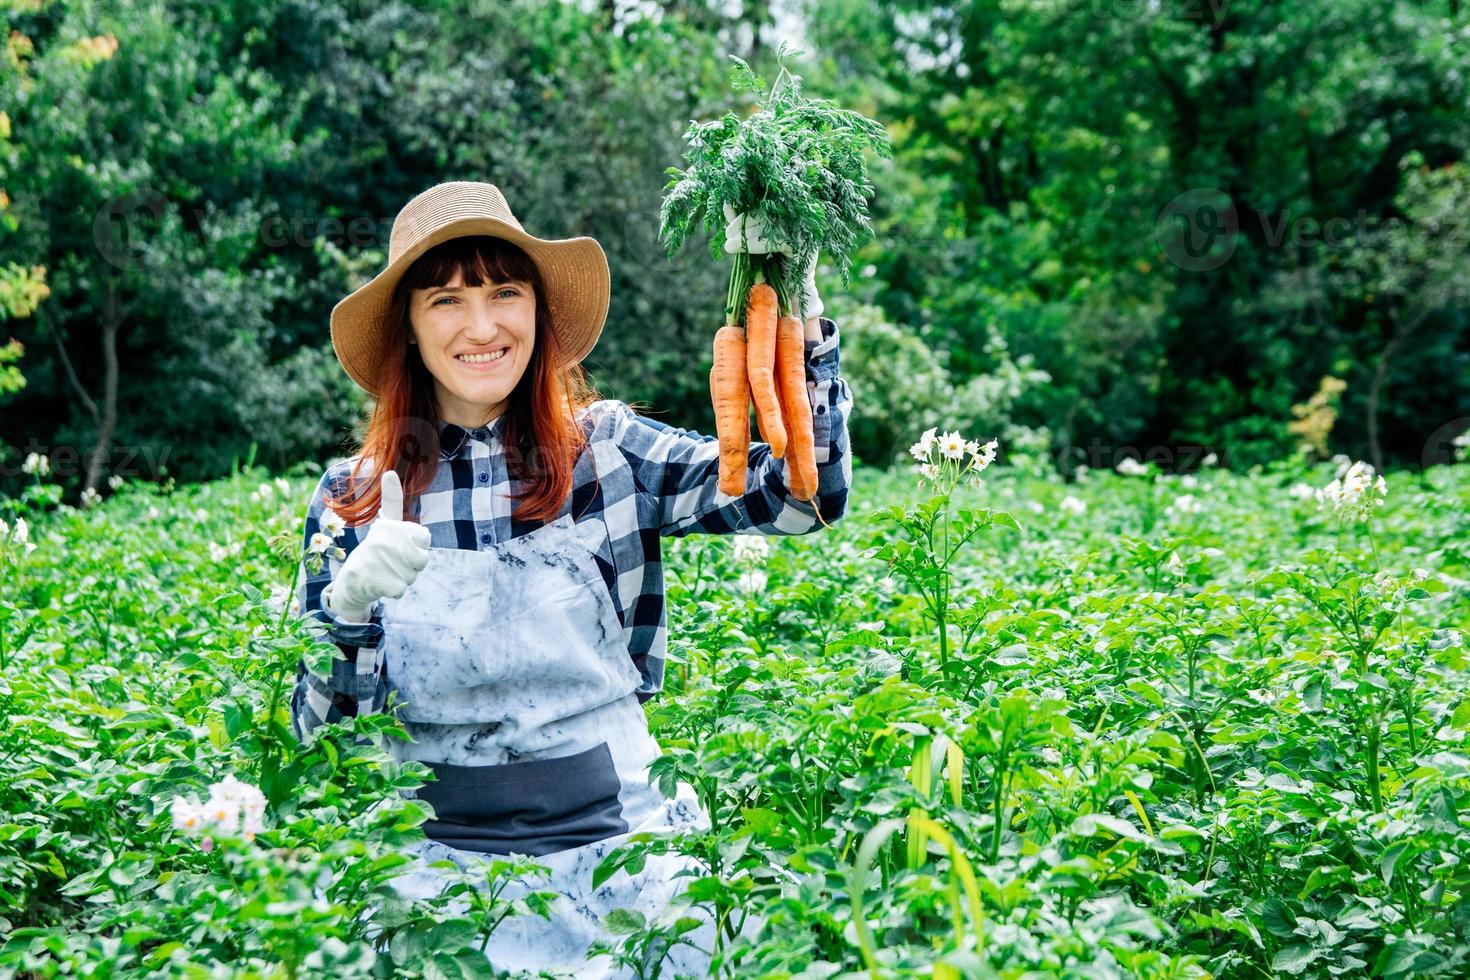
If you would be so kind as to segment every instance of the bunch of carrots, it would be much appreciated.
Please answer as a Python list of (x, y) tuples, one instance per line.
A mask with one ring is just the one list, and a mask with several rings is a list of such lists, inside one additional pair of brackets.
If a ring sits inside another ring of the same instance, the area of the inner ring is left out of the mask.
[(876, 122), (826, 101), (801, 97), (799, 77), (789, 73), (783, 61), (796, 53), (781, 45), (781, 70), (770, 90), (743, 60), (733, 56), (730, 80), (735, 89), (761, 92), (755, 111), (743, 119), (730, 112), (718, 120), (692, 123), (686, 134), (688, 170), (671, 167), (661, 212), (662, 232), (672, 256), (701, 216), (714, 256), (722, 253), (725, 212), (752, 215), (763, 221), (768, 238), (789, 243), (791, 254), (735, 252), (723, 325), (715, 332), (710, 385), (720, 449), (719, 488), (728, 495), (744, 494), (749, 464), (751, 404), (755, 407), (758, 431), (776, 459), (785, 459), (788, 485), (795, 499), (811, 501), (818, 486), (811, 407), (805, 378), (804, 309), (796, 310), (790, 300), (799, 293), (800, 273), (820, 250), (834, 258), (846, 285), (851, 257), (868, 229), (866, 199), (873, 192), (862, 151), (891, 156), (886, 130)]
[(806, 386), (803, 322), (794, 315), (778, 315), (778, 294), (772, 285), (761, 280), (750, 285), (744, 305), (744, 328), (730, 318), (715, 332), (710, 384), (720, 450), (719, 487), (724, 494), (737, 495), (745, 493), (750, 436), (749, 417), (751, 402), (755, 406), (758, 431), (776, 459), (787, 459), (788, 487), (797, 500), (810, 501), (816, 493), (817, 478), (811, 408)]

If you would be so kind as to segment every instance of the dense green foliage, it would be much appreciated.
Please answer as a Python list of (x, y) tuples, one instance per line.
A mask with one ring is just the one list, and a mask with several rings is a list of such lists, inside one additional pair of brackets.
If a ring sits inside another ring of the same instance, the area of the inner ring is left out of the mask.
[(892, 130), (899, 172), (878, 178), (888, 220), (879, 220), (873, 295), (895, 321), (922, 329), (932, 344), (952, 349), (962, 376), (989, 368), (984, 341), (993, 329), (1053, 377), (1029, 409), (1054, 429), (1059, 456), (1099, 466), (1090, 444), (1156, 446), (1206, 445), (1233, 467), (1277, 457), (1292, 447), (1282, 423), (1327, 373), (1349, 381), (1335, 448), (1383, 464), (1446, 458), (1439, 427), (1470, 415), (1470, 336), (1467, 332), (1470, 99), (1470, 9), (1456, 0), (1422, 3), (1347, 0), (1330, 4), (1197, 0), (973, 0), (966, 2), (815, 0), (811, 44), (850, 87), (827, 93), (840, 100), (871, 94)]
[[(1332, 472), (1281, 469), (1249, 478), (1210, 468), (1193, 477), (1095, 475), (1076, 485), (1002, 471), (949, 497), (916, 493), (913, 471), (860, 471), (849, 515), (819, 536), (769, 540), (769, 556), (717, 536), (670, 540), (671, 659), (666, 690), (646, 707), (665, 754), (658, 773), (691, 782), (713, 817), (713, 833), (678, 840), (711, 869), (690, 894), (736, 923), (749, 911), (768, 920), (755, 943), (721, 950), (724, 976), (881, 976), (1458, 977), (1470, 967), (1470, 661), (1467, 657), (1470, 467), (1389, 475), (1387, 505), (1367, 524), (1338, 524), (1299, 488), (1326, 484)], [(282, 602), (300, 552), (301, 503), (316, 475), (307, 467), (277, 481), (256, 470), (203, 486), (128, 485), (101, 507), (30, 512), (29, 548), (11, 538), (0, 559), (7, 587), (0, 599), (0, 973), (133, 976), (476, 975), (479, 939), (507, 909), (489, 899), (458, 915), (443, 901), (405, 908), (384, 885), (427, 812), (395, 791), (421, 783), (424, 767), (391, 763), (372, 739), (395, 728), (384, 716), (344, 721), (307, 748), (290, 737), (286, 702), (298, 657), (331, 658)], [(212, 849), (170, 823), (170, 801), (231, 774), (260, 787), (269, 805), (255, 840), (219, 838)], [(678, 907), (662, 922), (624, 918), (618, 956), (677, 926)], [(369, 919), (381, 930), (379, 949), (362, 940)]]
[[(1158, 448), (1177, 465), (1197, 443), (1235, 469), (1291, 451), (1290, 412), (1329, 374), (1348, 382), (1330, 448), (1384, 464), (1438, 461), (1470, 415), (1467, 247), (1470, 126), (1470, 9), (1456, 0), (1312, 3), (1007, 0), (805, 0), (788, 8), (800, 23), (804, 91), (883, 123), (896, 155), (873, 160), (875, 238), (858, 251), (848, 287), (829, 263), (818, 274), (829, 309), (842, 292), (946, 358), (949, 402), (969, 397), (971, 381), (1044, 372), (992, 422), (1049, 440), (1059, 468), (1112, 466), (1119, 447)], [(669, 257), (659, 237), (662, 185), (691, 121), (750, 112), (755, 96), (724, 83), (731, 53), (771, 76), (777, 28), (771, 4), (502, 2), (353, 3), (313, 0), (165, 4), (147, 0), (15, 0), (0, 66), (0, 343), (9, 360), (0, 416), (0, 492), (14, 492), (16, 458), (47, 452), (73, 499), (85, 483), (107, 493), (106, 476), (213, 478), (251, 451), (275, 467), (338, 449), (357, 413), (359, 394), (336, 367), (326, 337), (331, 305), (381, 267), (392, 217), (414, 193), (447, 178), (497, 181), (528, 229), (552, 237), (591, 234), (606, 247), (614, 281), (608, 328), (588, 364), (606, 393), (653, 406), (681, 424), (708, 427), (707, 352), (729, 270), (694, 247)], [(894, 446), (861, 438), (858, 456), (879, 463)], [(896, 400), (914, 400), (909, 377), (892, 372)]]

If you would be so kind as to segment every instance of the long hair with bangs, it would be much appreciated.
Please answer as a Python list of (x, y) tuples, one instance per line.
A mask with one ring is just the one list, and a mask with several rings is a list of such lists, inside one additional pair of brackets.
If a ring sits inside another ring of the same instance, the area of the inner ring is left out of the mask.
[(445, 241), (418, 258), (397, 282), (386, 319), (387, 347), (380, 369), (378, 392), (346, 496), (330, 498), (327, 503), (353, 527), (370, 521), (379, 511), (381, 492), (377, 478), (363, 479), (359, 474), (370, 462), (373, 475), (396, 469), (403, 485), (405, 509), (430, 485), (439, 462), (440, 445), (434, 380), (412, 339), (409, 305), (411, 290), (437, 287), (450, 281), (457, 269), (466, 287), (520, 280), (531, 283), (535, 294), (535, 342), (525, 372), (509, 396), (502, 435), (511, 475), (529, 484), (514, 496), (516, 519), (546, 521), (555, 517), (570, 494), (574, 464), (587, 442), (574, 413), (599, 398), (579, 363), (560, 367), (550, 312), (538, 268), (526, 252), (510, 241), (491, 236), (465, 236)]

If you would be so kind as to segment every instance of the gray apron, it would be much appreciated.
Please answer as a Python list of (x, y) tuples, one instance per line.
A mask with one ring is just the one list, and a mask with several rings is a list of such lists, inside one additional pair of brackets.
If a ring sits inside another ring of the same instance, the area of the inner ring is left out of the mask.
[[(409, 850), (414, 862), (392, 885), (403, 897), (429, 897), (449, 882), (433, 862), (447, 859), (466, 871), (515, 851), (551, 868), (550, 879), (535, 875), (509, 885), (501, 897), (510, 900), (530, 890), (553, 890), (561, 895), (550, 921), (533, 915), (506, 918), (491, 936), (485, 954), (496, 971), (563, 969), (581, 978), (624, 976), (607, 956), (586, 961), (587, 946), (595, 939), (613, 940), (600, 923), (611, 910), (626, 906), (653, 919), (701, 868), (678, 853), (652, 857), (636, 876), (623, 869), (594, 891), (590, 879), (595, 866), (631, 833), (710, 828), (692, 788), (682, 782), (671, 800), (649, 782), (648, 766), (660, 753), (634, 691), (642, 681), (623, 644), (622, 628), (594, 557), (609, 533), (601, 517), (577, 522), (567, 514), (529, 533), (479, 550), (432, 548), (428, 563), (401, 598), (383, 600), (383, 654), (388, 685), (400, 704), (395, 713), (415, 742), (385, 741), (392, 757), (425, 763), (439, 778), (418, 789), (416, 797), (432, 804), (437, 816), (422, 826), (429, 840)], [(708, 956), (679, 946), (665, 964), (670, 971), (702, 975), (708, 971)], [(707, 951), (713, 947), (714, 928), (705, 915), (705, 925), (688, 935)]]

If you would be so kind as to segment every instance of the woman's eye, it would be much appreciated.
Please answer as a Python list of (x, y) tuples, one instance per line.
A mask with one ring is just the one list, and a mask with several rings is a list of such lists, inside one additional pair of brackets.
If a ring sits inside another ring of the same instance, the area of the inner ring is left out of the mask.
[[(513, 296), (518, 296), (519, 292), (515, 288), (509, 287), (505, 287), (496, 293), (496, 299), (508, 293)], [(443, 296), (434, 300), (431, 305), (436, 306), (445, 301), (453, 302), (457, 301), (456, 297), (450, 296)]]

